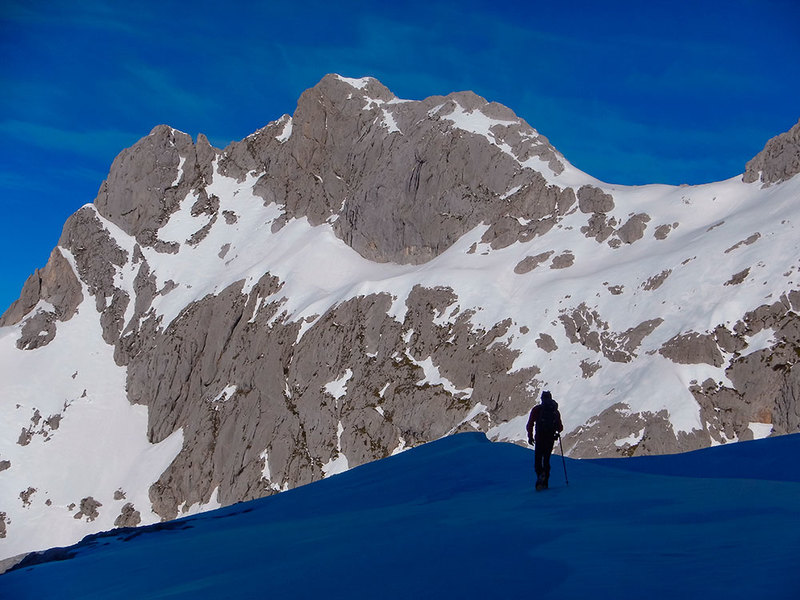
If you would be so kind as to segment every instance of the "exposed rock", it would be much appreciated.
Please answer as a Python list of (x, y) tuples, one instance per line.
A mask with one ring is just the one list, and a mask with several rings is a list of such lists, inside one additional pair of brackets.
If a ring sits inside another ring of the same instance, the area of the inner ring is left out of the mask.
[(571, 312), (563, 311), (559, 318), (563, 325), (567, 336), (572, 343), (578, 343), (595, 352), (602, 353), (604, 357), (613, 362), (630, 362), (636, 355), (636, 351), (645, 337), (651, 333), (664, 321), (660, 318), (646, 321), (623, 332), (618, 333), (610, 331), (609, 324), (603, 321), (597, 311), (590, 310), (587, 304), (583, 303)]
[(694, 332), (674, 336), (659, 349), (660, 354), (678, 364), (699, 364), (704, 363), (719, 367), (723, 365), (723, 359), (713, 335)]
[(536, 341), (536, 345), (540, 348), (549, 353), (559, 349), (554, 339), (549, 335), (541, 332)]
[(16, 443), (21, 446), (25, 446), (29, 444), (33, 436), (33, 432), (31, 428), (22, 428), (20, 435)]
[(562, 436), (566, 452), (572, 457), (587, 458), (630, 456), (673, 453), (683, 450), (696, 449), (707, 445), (708, 433), (700, 430), (690, 434), (680, 433), (676, 435), (669, 421), (667, 411), (657, 413), (645, 412), (633, 413), (627, 404), (617, 403), (568, 434)]
[(740, 284), (745, 281), (750, 272), (750, 267), (743, 270), (732, 275), (730, 279), (724, 283), (725, 286), (736, 285)]
[(36, 488), (28, 487), (27, 490), (20, 492), (19, 497), (22, 501), (24, 507), (30, 506), (32, 502), (30, 498), (37, 491)]
[[(342, 453), (352, 466), (390, 455), (398, 446), (414, 445), (445, 434), (457, 427), (478, 401), (487, 406), (487, 422), (502, 422), (528, 409), (532, 401), (528, 387), (538, 371), (535, 367), (509, 372), (518, 353), (499, 341), (512, 329), (510, 319), (487, 331), (472, 329), (469, 312), (454, 311), (458, 299), (450, 288), (414, 288), (406, 301), (407, 311), (402, 324), (387, 315), (393, 300), (385, 294), (356, 298), (337, 306), (314, 321), (297, 342), (300, 323), (286, 323), (280, 318), (281, 302), (259, 303), (279, 290), (278, 280), (267, 275), (245, 296), (239, 283), (189, 306), (161, 333), (150, 318), (144, 319), (142, 328), (121, 338), (116, 351), (128, 366), (128, 388), (131, 401), (147, 405), (151, 440), (158, 443), (180, 427), (184, 432), (184, 448), (149, 492), (155, 511), (167, 519), (178, 515), (178, 507), (208, 502), (216, 487), (222, 504), (253, 498), (322, 478), (323, 466)], [(349, 370), (345, 396), (337, 399), (325, 391), (326, 385), (341, 378)], [(427, 384), (423, 362), (430, 361), (450, 385)], [(228, 385), (237, 391), (223, 402), (214, 401)], [(269, 479), (263, 479), (267, 455)]]
[(16, 343), (17, 348), (21, 350), (32, 350), (46, 345), (54, 339), (56, 334), (56, 318), (54, 313), (45, 311), (40, 311), (27, 318), (21, 330), (21, 334)]
[(800, 427), (800, 370), (796, 369), (800, 355), (800, 322), (791, 308), (782, 302), (777, 302), (771, 305), (765, 305), (747, 314), (744, 320), (735, 327), (736, 335), (729, 337), (718, 328), (716, 332), (718, 340), (734, 344), (739, 351), (743, 350), (742, 334), (754, 335), (765, 328), (773, 328), (775, 341), (772, 346), (746, 355), (735, 355), (726, 370), (726, 374), (734, 387), (721, 386), (711, 381), (692, 387), (691, 391), (701, 406), (704, 419), (719, 432), (711, 435), (718, 441), (737, 439), (752, 439), (751, 423), (770, 423), (775, 434), (795, 433)]
[(596, 239), (598, 243), (604, 242), (614, 233), (617, 222), (615, 218), (608, 218), (604, 213), (594, 213), (589, 218), (587, 226), (582, 227), (581, 231), (586, 237)]
[(133, 503), (126, 503), (121, 510), (120, 515), (115, 519), (114, 526), (117, 527), (137, 527), (141, 522), (141, 516), (139, 511), (135, 510)]
[(90, 496), (81, 500), (79, 510), (74, 516), (75, 519), (81, 519), (86, 518), (87, 522), (92, 521), (99, 516), (99, 512), (97, 509), (103, 505), (99, 502)]
[[(158, 125), (150, 134), (116, 157), (112, 165), (108, 178), (103, 183), (94, 204), (101, 215), (113, 222), (143, 245), (154, 246), (153, 233), (160, 228), (190, 190), (201, 190), (212, 179), (211, 165), (217, 151), (210, 146), (205, 136), (199, 136), (197, 145), (193, 144), (190, 136), (164, 125)], [(182, 159), (183, 163), (182, 171), (178, 171)]]
[(101, 313), (104, 340), (112, 345), (117, 340), (121, 331), (123, 316), (130, 300), (127, 294), (114, 285), (115, 268), (127, 264), (129, 259), (128, 252), (118, 246), (100, 220), (92, 207), (85, 206), (72, 215), (67, 221), (58, 244), (69, 250), (73, 255), (80, 278), (87, 285), (89, 293), (94, 297), (97, 310)]
[(797, 312), (800, 312), (800, 291), (794, 290), (789, 292), (787, 296), (787, 301), (789, 302), (791, 309)]
[(125, 493), (122, 489), (119, 489), (114, 492), (114, 497), (113, 495), (114, 500), (122, 500), (126, 498), (126, 494)]
[(640, 213), (630, 217), (616, 232), (616, 233), (623, 243), (630, 244), (644, 237), (644, 233), (646, 229), (647, 223), (651, 220), (648, 214)]
[(510, 121), (519, 121), (508, 125), (493, 125), (490, 130), (498, 144), (504, 143), (511, 147), (511, 151), (520, 162), (525, 162), (533, 157), (537, 157), (549, 167), (556, 175), (563, 172), (564, 166), (559, 158), (559, 154), (550, 144), (546, 137), (539, 135), (531, 135), (532, 128), (522, 120), (518, 119), (511, 110), (497, 103), (489, 103), (481, 109), (482, 113), (490, 117)]
[(672, 229), (678, 225), (676, 224), (663, 224), (655, 228), (654, 235), (655, 239), (659, 240), (663, 240), (667, 238)]
[(608, 213), (613, 210), (615, 203), (612, 195), (604, 192), (599, 188), (588, 185), (583, 185), (578, 191), (577, 196), (579, 208), (583, 213)]
[(751, 311), (746, 312), (741, 321), (734, 326), (734, 332), (738, 334), (744, 334), (752, 336), (760, 332), (764, 329), (776, 328), (784, 325), (787, 319), (791, 320), (792, 316), (791, 312), (792, 308), (788, 297), (782, 297), (780, 300), (771, 304), (764, 304)]
[(739, 334), (735, 334), (720, 324), (714, 331), (714, 338), (718, 346), (723, 352), (730, 353), (736, 353), (740, 352), (746, 348), (748, 344), (745, 340), (743, 335)]
[(604, 356), (613, 362), (628, 362), (636, 356), (636, 352), (644, 339), (663, 323), (663, 319), (658, 318), (645, 321), (632, 328), (608, 338), (604, 339), (604, 348), (603, 352)]
[(575, 256), (571, 251), (568, 250), (553, 258), (552, 262), (550, 266), (551, 269), (562, 269), (570, 267), (574, 264)]
[(10, 468), (12, 463), (8, 460), (0, 460), (0, 472), (1, 472)]
[(81, 286), (70, 264), (63, 256), (59, 248), (54, 248), (46, 266), (42, 269), (38, 269), (28, 279), (24, 285), (19, 299), (14, 302), (0, 319), (0, 327), (17, 324), (34, 309), (40, 300), (44, 300), (52, 306), (54, 318), (63, 321), (69, 320), (74, 314), (83, 297)]
[(47, 418), (44, 423), (47, 427), (52, 430), (56, 430), (59, 428), (62, 417), (61, 413), (60, 414), (52, 415)]
[[(306, 216), (314, 226), (337, 214), (334, 226), (337, 235), (362, 255), (372, 260), (416, 264), (428, 261), (450, 247), (460, 236), (484, 221), (491, 226), (483, 240), (497, 249), (547, 231), (576, 201), (573, 189), (549, 185), (539, 172), (522, 168), (515, 157), (501, 151), (485, 137), (455, 128), (447, 117), (460, 106), (466, 110), (496, 112), (497, 108), (474, 94), (464, 93), (390, 105), (379, 105), (395, 97), (378, 82), (359, 91), (331, 74), (301, 96), (292, 119), (292, 134), (287, 140), (278, 140), (287, 120), (278, 120), (242, 141), (226, 148), (219, 164), (225, 173), (242, 178), (248, 171), (261, 174), (255, 190), (266, 202), (282, 205), (288, 216)], [(559, 171), (557, 155), (547, 142), (519, 118), (492, 130), (510, 142), (519, 156), (538, 156)], [(403, 135), (391, 135), (381, 125), (383, 110), (389, 110)], [(511, 197), (503, 198), (510, 185), (519, 188)], [(393, 218), (386, 218), (387, 207), (391, 207)], [(364, 94), (379, 94), (368, 100)]]
[(658, 289), (672, 272), (672, 269), (666, 269), (660, 273), (651, 277), (642, 285), (642, 289), (648, 291), (652, 291)]
[(582, 377), (587, 379), (593, 376), (601, 367), (600, 362), (591, 362), (583, 359), (579, 365), (581, 369), (582, 373)]
[(538, 265), (548, 260), (554, 252), (552, 251), (548, 251), (532, 256), (527, 256), (515, 266), (514, 271), (517, 274), (524, 274), (529, 272), (538, 267)]
[(760, 233), (756, 232), (745, 239), (725, 250), (726, 254), (731, 252), (741, 247), (746, 245), (750, 245), (756, 242), (761, 237)]
[(746, 183), (752, 183), (760, 180), (766, 186), (785, 181), (800, 173), (800, 120), (790, 130), (771, 139), (767, 142), (763, 150), (747, 163), (742, 179)]
[[(0, 539), (6, 538), (7, 534), (7, 514), (4, 512), (0, 512)], [(0, 568), (0, 573), (1, 575), (4, 569)]]

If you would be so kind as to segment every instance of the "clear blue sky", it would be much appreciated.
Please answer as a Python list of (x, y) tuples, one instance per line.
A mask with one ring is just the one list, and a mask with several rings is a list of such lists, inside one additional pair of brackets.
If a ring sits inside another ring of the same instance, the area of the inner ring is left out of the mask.
[(163, 122), (195, 136), (202, 131), (219, 148), (294, 110), (299, 94), (331, 71), (352, 77), (375, 76), (400, 97), (414, 99), (466, 89), (507, 105), (547, 137), (577, 167), (605, 181), (617, 183), (700, 183), (734, 177), (769, 138), (790, 128), (800, 116), (800, 0), (578, 1), (485, 2), (476, 0), (387, 2), (329, 1), (260, 2), (84, 1), (4, 0), (0, 5), (0, 198), (4, 217), (0, 223), (0, 312), (16, 298), (27, 276), (45, 263), (67, 217), (84, 204), (92, 201), (115, 155)]

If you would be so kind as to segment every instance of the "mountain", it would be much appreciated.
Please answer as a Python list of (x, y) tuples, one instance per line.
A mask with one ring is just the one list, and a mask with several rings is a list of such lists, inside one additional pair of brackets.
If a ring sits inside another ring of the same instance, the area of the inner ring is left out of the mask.
[(572, 457), (625, 456), (683, 451), (800, 430), (798, 243), (800, 173), (800, 124), (771, 140), (735, 179), (699, 186), (618, 186), (599, 181), (575, 168), (542, 136), (509, 109), (465, 91), (418, 101), (400, 100), (376, 80), (328, 76), (300, 96), (296, 110), (223, 150), (163, 125), (117, 157), (94, 202), (70, 216), (46, 266), (32, 275), (0, 322), (0, 558), (75, 541), (91, 532), (157, 522), (284, 491), (459, 431), (482, 431), (495, 441), (523, 441), (527, 413), (545, 387), (560, 401), (566, 427), (564, 450)]
[(565, 485), (560, 458), (555, 458), (550, 490), (533, 492), (532, 452), (510, 443), (489, 443), (482, 434), (465, 432), (279, 495), (165, 523), (92, 535), (74, 546), (29, 556), (17, 569), (0, 576), (0, 591), (5, 597), (119, 598), (277, 597), (310, 598), (507, 597), (527, 592), (539, 598), (616, 598), (633, 592), (657, 599), (678, 597), (793, 598), (800, 580), (797, 573), (800, 481), (793, 459), (800, 451), (800, 435), (791, 435), (668, 456), (565, 461), (570, 485)]

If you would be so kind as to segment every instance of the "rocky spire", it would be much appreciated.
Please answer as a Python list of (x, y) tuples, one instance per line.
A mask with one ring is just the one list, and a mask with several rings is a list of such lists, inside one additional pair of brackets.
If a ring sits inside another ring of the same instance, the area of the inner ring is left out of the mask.
[(790, 130), (771, 139), (767, 142), (763, 150), (747, 163), (742, 179), (746, 183), (761, 181), (764, 187), (785, 181), (800, 173), (800, 120)]

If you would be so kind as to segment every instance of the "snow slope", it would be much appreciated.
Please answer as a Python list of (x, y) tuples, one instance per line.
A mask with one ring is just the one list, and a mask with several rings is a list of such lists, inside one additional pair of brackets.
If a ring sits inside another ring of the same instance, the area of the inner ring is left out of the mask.
[(0, 576), (0, 596), (19, 598), (115, 598), (282, 597), (305, 598), (511, 597), (616, 599), (629, 596), (672, 599), (676, 597), (793, 598), (798, 587), (800, 475), (792, 462), (800, 449), (800, 434), (732, 445), (680, 455), (629, 459), (566, 460), (570, 486), (565, 485), (560, 457), (554, 456), (550, 491), (533, 492), (532, 452), (515, 445), (489, 442), (478, 433), (450, 437), (282, 494), (163, 524), (93, 536), (70, 548), (52, 550), (26, 566)]
[[(179, 452), (182, 444), (182, 432), (178, 430), (158, 445), (147, 441), (147, 407), (130, 404), (125, 393), (125, 370), (113, 361), (113, 347), (103, 342), (94, 302), (84, 288), (84, 301), (73, 318), (61, 324), (59, 335), (48, 345), (25, 352), (17, 351), (15, 344), (20, 326), (0, 328), (0, 387), (4, 401), (0, 403), (0, 429), (9, 443), (3, 446), (2, 457), (14, 467), (3, 470), (0, 480), (4, 499), (2, 516), (17, 533), (0, 541), (0, 554), (2, 558), (41, 547), (42, 536), (56, 544), (69, 544), (90, 532), (112, 527), (123, 506), (130, 502), (140, 509), (142, 523), (156, 523), (161, 517), (145, 508), (150, 506), (148, 490)], [(82, 502), (86, 499), (99, 502), (97, 514), (89, 507), (82, 512)]]

